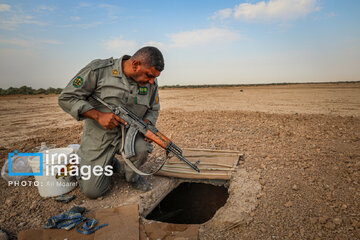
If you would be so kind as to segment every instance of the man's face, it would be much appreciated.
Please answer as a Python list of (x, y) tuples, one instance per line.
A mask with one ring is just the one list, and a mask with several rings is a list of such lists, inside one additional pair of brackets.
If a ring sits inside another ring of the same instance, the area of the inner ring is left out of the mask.
[(155, 67), (147, 67), (143, 65), (139, 65), (134, 72), (132, 79), (134, 80), (141, 85), (145, 85), (148, 83), (153, 84), (156, 77), (157, 77), (160, 75), (160, 71), (156, 70)]

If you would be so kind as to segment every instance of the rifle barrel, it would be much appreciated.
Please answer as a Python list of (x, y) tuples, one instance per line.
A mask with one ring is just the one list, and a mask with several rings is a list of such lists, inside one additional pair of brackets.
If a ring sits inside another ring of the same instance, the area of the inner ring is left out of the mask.
[(169, 150), (170, 152), (174, 153), (176, 157), (180, 160), (181, 160), (191, 167), (193, 169), (198, 172), (200, 172), (199, 168), (194, 164), (192, 163), (188, 160), (180, 153), (175, 149), (172, 147), (170, 147)]

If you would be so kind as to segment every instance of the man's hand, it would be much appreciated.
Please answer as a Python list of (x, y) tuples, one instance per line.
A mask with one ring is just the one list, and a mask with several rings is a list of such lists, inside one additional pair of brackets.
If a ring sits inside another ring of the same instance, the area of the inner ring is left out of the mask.
[(89, 111), (82, 114), (82, 116), (87, 117), (93, 119), (106, 129), (112, 129), (119, 125), (119, 123), (121, 123), (125, 125), (127, 124), (125, 121), (113, 113), (104, 113), (99, 111), (95, 109), (93, 109)]
[(145, 122), (148, 124), (152, 124), (150, 120), (146, 119), (144, 119), (144, 123)]
[(124, 121), (119, 117), (113, 113), (100, 113), (98, 117), (97, 122), (106, 129), (112, 129), (118, 126), (120, 124), (118, 123)]

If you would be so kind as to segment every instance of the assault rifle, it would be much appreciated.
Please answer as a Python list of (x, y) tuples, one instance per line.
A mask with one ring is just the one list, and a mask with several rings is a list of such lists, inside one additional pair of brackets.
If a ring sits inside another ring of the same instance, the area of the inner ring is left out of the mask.
[(180, 160), (184, 162), (197, 172), (200, 172), (199, 168), (196, 165), (200, 163), (198, 160), (195, 164), (192, 163), (183, 156), (182, 151), (179, 147), (174, 144), (171, 140), (164, 135), (153, 125), (147, 123), (141, 119), (135, 114), (123, 106), (114, 107), (108, 104), (98, 97), (94, 95), (90, 96), (108, 108), (116, 115), (122, 119), (127, 123), (126, 126), (128, 128), (125, 139), (124, 150), (126, 158), (129, 158), (135, 155), (134, 145), (135, 143), (135, 138), (138, 132), (142, 133), (145, 137), (151, 140), (167, 151), (167, 153), (171, 152)]

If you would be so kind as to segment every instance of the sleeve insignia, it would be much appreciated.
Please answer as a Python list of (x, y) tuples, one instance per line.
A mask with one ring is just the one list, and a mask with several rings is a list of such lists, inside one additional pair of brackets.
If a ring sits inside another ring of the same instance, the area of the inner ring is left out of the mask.
[(159, 101), (159, 97), (157, 96), (155, 101), (156, 103), (156, 105)]
[(73, 82), (73, 86), (76, 88), (78, 88), (83, 85), (84, 80), (83, 79), (81, 76), (79, 76), (75, 78)]
[(113, 69), (112, 72), (113, 75), (116, 76), (118, 75), (118, 70), (117, 69)]

